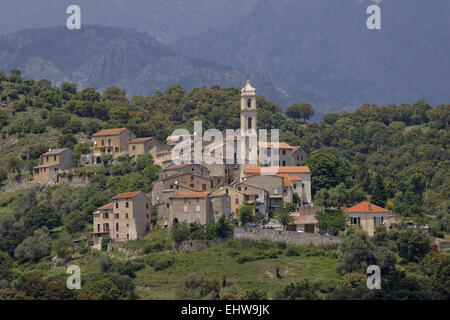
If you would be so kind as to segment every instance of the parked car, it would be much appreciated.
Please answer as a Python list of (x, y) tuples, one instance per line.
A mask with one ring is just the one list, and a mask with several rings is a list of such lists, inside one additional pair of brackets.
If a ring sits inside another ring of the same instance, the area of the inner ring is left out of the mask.
[(306, 232), (305, 231), (304, 229), (298, 229), (297, 232), (302, 233)]
[(269, 229), (273, 230), (275, 228), (272, 226), (264, 226), (263, 229)]
[(264, 228), (260, 225), (258, 224), (257, 224), (251, 224), (247, 227), (251, 228), (260, 229)]

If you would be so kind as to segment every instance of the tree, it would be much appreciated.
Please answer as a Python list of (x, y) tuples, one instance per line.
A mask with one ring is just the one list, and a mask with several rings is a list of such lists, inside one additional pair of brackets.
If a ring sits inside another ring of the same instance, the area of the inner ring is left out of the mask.
[(48, 115), (48, 123), (52, 126), (56, 128), (61, 128), (65, 126), (66, 124), (70, 119), (70, 115), (59, 110), (52, 110)]
[(316, 217), (318, 221), (318, 225), (319, 229), (323, 232), (328, 232), (334, 235), (338, 235), (342, 231), (344, 230), (347, 224), (348, 216), (344, 213), (342, 209), (336, 209), (326, 208), (323, 210), (318, 212)]
[(314, 115), (314, 111), (311, 105), (307, 103), (301, 103), (299, 104), (294, 104), (287, 108), (285, 112), (288, 117), (293, 119), (297, 121), (300, 121), (300, 119), (303, 119), (305, 123), (309, 118)]
[(336, 123), (336, 122), (339, 118), (339, 114), (335, 112), (328, 112), (330, 113), (325, 113), (323, 117), (323, 122), (329, 125), (332, 125)]
[(100, 160), (101, 160), (105, 167), (109, 165), (112, 160), (112, 155), (108, 154), (106, 154), (101, 156), (100, 155)]
[(355, 228), (351, 227), (341, 234), (341, 242), (339, 246), (336, 270), (342, 275), (349, 273), (356, 272), (365, 274), (369, 265), (376, 265), (376, 259), (374, 251), (374, 246), (368, 234), (361, 230), (356, 230)]
[(292, 283), (285, 287), (282, 291), (277, 293), (277, 299), (284, 300), (318, 300), (320, 299), (316, 292), (318, 288), (307, 279), (305, 279), (300, 282), (296, 283)]
[(7, 161), (7, 167), (9, 172), (15, 172), (19, 173), (21, 168), (22, 168), (22, 161), (19, 159), (15, 157), (10, 157)]
[(384, 208), (386, 204), (387, 198), (386, 192), (382, 176), (379, 174), (377, 174), (375, 179), (374, 184), (372, 187), (372, 195), (371, 202), (378, 206), (382, 207)]
[(116, 284), (111, 280), (109, 279), (104, 279), (94, 283), (93, 287), (91, 289), (91, 293), (101, 300), (118, 300), (120, 296), (120, 291)]
[(73, 148), (73, 147), (77, 142), (76, 138), (71, 134), (69, 133), (67, 134), (63, 134), (62, 136), (58, 137), (58, 143), (59, 147), (64, 148)]
[(335, 186), (344, 181), (348, 175), (348, 171), (347, 167), (339, 157), (331, 153), (323, 152), (313, 152), (309, 158), (303, 162), (304, 165), (309, 166), (311, 173), (312, 184), (311, 182), (313, 195), (319, 190), (323, 188), (328, 189)]
[(335, 289), (330, 296), (331, 299), (336, 300), (364, 300), (371, 299), (371, 290), (368, 289), (366, 283), (367, 279), (367, 275), (360, 273), (355, 272), (353, 273), (349, 273), (343, 276), (338, 282)]
[(249, 205), (244, 205), (239, 208), (239, 220), (241, 225), (245, 225), (253, 222), (255, 217), (254, 218), (253, 211), (253, 206)]
[(61, 217), (51, 205), (47, 203), (41, 204), (34, 207), (27, 213), (24, 219), (24, 224), (27, 229), (33, 231), (43, 227), (48, 227), (46, 228), (52, 229), (61, 225)]
[(174, 223), (171, 232), (171, 234), (175, 242), (179, 242), (184, 241), (189, 239), (190, 233), (190, 229), (188, 224), (183, 222), (181, 223)]
[(27, 238), (20, 244), (16, 247), (14, 254), (15, 258), (21, 262), (30, 261), (39, 261), (42, 257), (46, 256), (50, 253), (51, 249), (51, 240), (48, 234), (48, 229), (44, 228), (35, 231), (33, 236)]
[(276, 208), (274, 215), (274, 219), (278, 221), (282, 225), (284, 230), (285, 230), (287, 225), (291, 223), (293, 220), (293, 218), (291, 214), (295, 209), (295, 204), (289, 203), (285, 203), (280, 205)]
[(222, 215), (217, 222), (215, 222), (211, 223), (208, 227), (208, 232), (207, 230), (208, 235), (210, 235), (214, 237), (225, 238), (227, 237), (232, 229), (230, 225), (226, 220), (225, 215)]
[(428, 237), (416, 231), (410, 230), (405, 231), (401, 231), (396, 241), (397, 246), (398, 250), (399, 256), (407, 262), (418, 262), (431, 250), (430, 245), (430, 241)]
[(76, 210), (72, 212), (64, 219), (64, 224), (68, 232), (71, 234), (81, 231), (85, 228), (85, 217), (84, 213), (78, 210)]

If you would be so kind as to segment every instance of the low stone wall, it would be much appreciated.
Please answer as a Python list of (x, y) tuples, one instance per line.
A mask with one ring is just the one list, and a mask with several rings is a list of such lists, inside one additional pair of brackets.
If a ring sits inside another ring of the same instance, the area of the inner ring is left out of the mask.
[(222, 242), (226, 240), (222, 239), (218, 238), (220, 239), (212, 240), (193, 240), (183, 241), (179, 243), (174, 243), (172, 247), (173, 249), (174, 250), (182, 252), (186, 252), (195, 251), (211, 247), (212, 246)]
[(318, 245), (334, 243), (340, 243), (340, 237), (320, 235), (307, 233), (301, 233), (293, 231), (280, 231), (268, 229), (247, 229), (239, 227), (235, 227), (234, 232), (234, 239), (239, 240), (244, 239), (258, 241), (264, 240), (278, 242), (283, 242), (291, 244), (301, 245), (305, 245), (309, 244)]
[(441, 243), (440, 241), (438, 248), (441, 250), (445, 249), (449, 249), (450, 247), (450, 242), (446, 242), (442, 241)]

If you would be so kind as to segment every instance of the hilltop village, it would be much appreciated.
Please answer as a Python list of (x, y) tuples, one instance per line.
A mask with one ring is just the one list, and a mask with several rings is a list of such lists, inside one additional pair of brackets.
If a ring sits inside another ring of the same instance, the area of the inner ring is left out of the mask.
[[(274, 210), (285, 203), (295, 203), (297, 209), (292, 214), (294, 218), (287, 230), (301, 230), (308, 233), (318, 233), (317, 222), (314, 213), (323, 208), (313, 206), (311, 191), (311, 175), (309, 167), (300, 165), (309, 157), (301, 146), (292, 146), (285, 142), (256, 142), (257, 155), (276, 156), (276, 160), (268, 164), (257, 160), (256, 165), (245, 158), (243, 162), (238, 160), (237, 154), (240, 150), (237, 137), (231, 139), (233, 155), (228, 154), (224, 143), (215, 146), (213, 151), (207, 142), (202, 141), (202, 153), (207, 152), (209, 158), (216, 158), (223, 161), (195, 161), (194, 151), (181, 156), (184, 161), (180, 161), (180, 155), (172, 155), (177, 144), (187, 141), (187, 145), (193, 145), (195, 134), (169, 136), (163, 143), (152, 137), (138, 137), (127, 128), (112, 128), (98, 131), (92, 135), (92, 153), (82, 155), (80, 162), (82, 166), (101, 166), (106, 161), (114, 162), (118, 157), (129, 156), (134, 162), (141, 155), (150, 154), (156, 163), (162, 167), (159, 173), (159, 179), (153, 182), (151, 195), (140, 192), (129, 192), (116, 195), (111, 202), (99, 208), (93, 214), (93, 247), (100, 247), (102, 240), (106, 235), (113, 243), (142, 238), (152, 227), (171, 228), (178, 222), (193, 223), (205, 225), (216, 222), (223, 216), (228, 220), (238, 219), (240, 206), (251, 205), (255, 215), (260, 215), (265, 223), (270, 223)], [(42, 183), (58, 183), (61, 176), (73, 167), (72, 152), (69, 148), (52, 149), (41, 155), (41, 164), (33, 168), (34, 181)], [(389, 226), (393, 218), (391, 211), (365, 202), (345, 210), (350, 217), (349, 222), (373, 234), (377, 225)], [(255, 136), (257, 131), (256, 91), (247, 80), (246, 86), (241, 90), (241, 131)], [(245, 154), (247, 158), (252, 147), (247, 137)], [(153, 211), (157, 213), (156, 225), (152, 224), (151, 216)], [(273, 225), (278, 229), (280, 225), (275, 221)]]

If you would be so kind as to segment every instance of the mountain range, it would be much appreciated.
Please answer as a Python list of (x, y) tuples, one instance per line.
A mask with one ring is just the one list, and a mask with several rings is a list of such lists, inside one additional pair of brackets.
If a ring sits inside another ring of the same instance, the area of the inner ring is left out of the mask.
[(90, 86), (102, 90), (111, 85), (115, 85), (125, 89), (128, 95), (151, 95), (158, 91), (163, 91), (174, 84), (180, 84), (186, 91), (196, 87), (218, 85), (223, 87), (232, 86), (242, 87), (248, 77), (252, 78), (252, 82), (270, 99), (287, 104), (291, 101), (291, 97), (272, 82), (268, 76), (257, 74), (248, 74), (233, 68), (199, 58), (190, 58), (179, 54), (159, 41), (145, 34), (129, 29), (115, 27), (93, 26), (86, 26), (79, 30), (69, 30), (64, 27), (55, 27), (20, 31), (0, 37), (0, 70), (7, 72), (16, 68), (22, 71), (24, 76), (37, 79), (45, 78), (57, 85), (64, 81), (75, 82), (80, 89)]
[[(285, 107), (294, 102), (311, 102), (317, 112), (350, 110), (364, 103), (390, 104), (411, 103), (422, 98), (434, 105), (450, 102), (450, 0), (425, 1), (421, 0), (230, 0), (59, 0), (20, 0), (14, 1), (0, 0), (0, 31), (5, 35), (0, 38), (0, 69), (21, 68), (27, 76), (48, 78), (57, 83), (64, 80), (74, 81), (80, 86), (92, 85), (100, 89), (112, 84), (124, 87), (129, 94), (152, 94), (177, 82), (187, 89), (201, 85), (241, 86), (249, 76), (260, 93)], [(83, 30), (67, 32), (63, 27), (67, 15), (64, 10), (71, 4), (81, 5)], [(381, 7), (381, 30), (370, 30), (366, 28), (367, 7), (375, 2)], [(44, 28), (57, 25), (62, 27)]]

